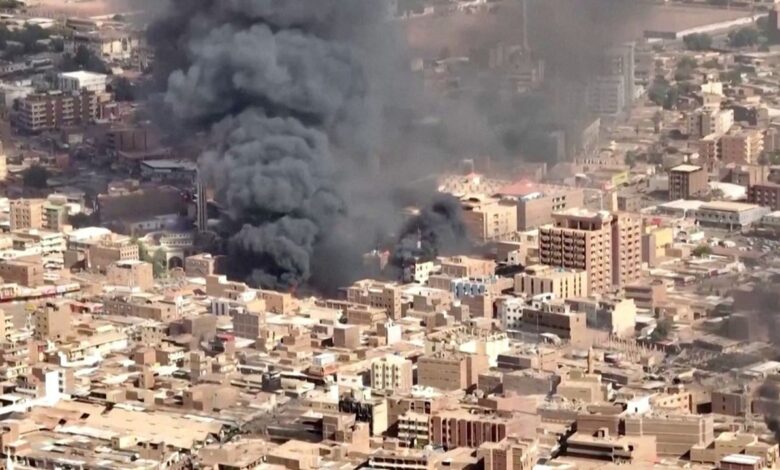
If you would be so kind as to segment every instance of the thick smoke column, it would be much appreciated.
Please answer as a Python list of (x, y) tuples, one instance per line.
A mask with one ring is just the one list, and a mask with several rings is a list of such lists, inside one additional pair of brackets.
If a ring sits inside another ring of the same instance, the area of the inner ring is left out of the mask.
[(393, 254), (393, 264), (398, 267), (402, 267), (416, 258), (431, 259), (439, 255), (461, 252), (472, 248), (468, 240), (467, 230), (462, 217), (460, 202), (455, 197), (440, 195), (405, 224), (401, 233)]
[(314, 251), (321, 247), (339, 246), (330, 237), (345, 234), (360, 214), (348, 214), (346, 198), (351, 197), (353, 174), (375, 167), (381, 111), (380, 93), (372, 88), (372, 58), (365, 46), (374, 46), (366, 32), (379, 33), (383, 12), (381, 0), (172, 0), (168, 15), (153, 26), (150, 36), (156, 47), (160, 75), (167, 78), (166, 104), (185, 129), (208, 131), (211, 145), (201, 158), (201, 166), (213, 183), (226, 212), (227, 244), (232, 274), (264, 287), (288, 288), (307, 281), (312, 275)]

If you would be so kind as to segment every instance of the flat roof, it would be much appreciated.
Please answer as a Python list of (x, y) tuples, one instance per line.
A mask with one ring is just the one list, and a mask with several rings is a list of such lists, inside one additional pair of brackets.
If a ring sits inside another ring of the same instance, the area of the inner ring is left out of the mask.
[(59, 75), (63, 77), (79, 79), (96, 78), (107, 77), (107, 75), (99, 73), (92, 72), (86, 71), (74, 71), (72, 72), (64, 72)]
[(761, 207), (755, 204), (725, 201), (716, 201), (703, 204), (700, 209), (705, 210), (713, 210), (724, 211), (741, 212), (755, 209)]
[(684, 172), (689, 173), (702, 170), (702, 167), (694, 165), (686, 164), (681, 164), (671, 169), (671, 171), (680, 172)]

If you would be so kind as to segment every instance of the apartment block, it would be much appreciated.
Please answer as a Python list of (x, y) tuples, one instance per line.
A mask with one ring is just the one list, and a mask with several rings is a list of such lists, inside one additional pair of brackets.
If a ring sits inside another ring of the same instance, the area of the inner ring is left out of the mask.
[(612, 282), (613, 286), (619, 287), (636, 281), (641, 276), (642, 254), (642, 220), (640, 216), (626, 213), (618, 213), (614, 215), (612, 226)]
[(431, 387), (445, 391), (452, 391), (465, 389), (477, 383), (479, 373), (486, 371), (489, 367), (487, 356), (469, 355), (458, 353), (443, 353), (425, 354), (419, 358), (417, 364), (417, 377), (419, 385)]
[(388, 316), (395, 321), (401, 317), (402, 311), (401, 291), (398, 285), (391, 283), (386, 283), (368, 279), (359, 281), (347, 288), (347, 301), (351, 303), (360, 304), (385, 309)]
[(536, 463), (539, 452), (538, 445), (538, 441), (534, 439), (524, 439), (514, 436), (509, 436), (499, 442), (487, 442), (478, 447), (477, 454), (478, 458), (482, 460), (484, 470), (529, 470), (533, 469)]
[(44, 219), (43, 210), (45, 201), (37, 199), (19, 199), (10, 201), (10, 222), (11, 230), (26, 229), (39, 229), (43, 228)]
[(691, 137), (703, 137), (712, 134), (722, 134), (728, 132), (734, 123), (734, 110), (723, 110), (713, 107), (702, 107), (690, 113), (686, 116), (687, 134)]
[(684, 164), (672, 168), (669, 172), (669, 199), (672, 201), (680, 199), (692, 199), (705, 194), (709, 191), (707, 170), (699, 166)]
[(655, 436), (657, 445), (657, 452), (659, 456), (674, 457), (679, 458), (689, 453), (693, 447), (707, 445), (714, 440), (714, 423), (712, 415), (636, 415), (625, 417), (625, 435), (630, 436), (643, 436), (648, 435)]
[(583, 269), (557, 268), (545, 265), (533, 265), (527, 267), (523, 273), (515, 275), (515, 294), (533, 297), (542, 294), (553, 294), (556, 298), (583, 297), (588, 296), (588, 273)]
[(496, 263), (492, 260), (483, 259), (465, 256), (454, 256), (452, 257), (440, 257), (441, 275), (453, 278), (471, 278), (488, 277), (495, 274)]
[(373, 361), (371, 367), (371, 387), (376, 390), (391, 391), (395, 391), (401, 393), (407, 392), (411, 389), (413, 385), (412, 364), (410, 360), (397, 356), (387, 356)]
[(44, 268), (40, 257), (25, 259), (19, 259), (7, 260), (0, 262), (0, 278), (3, 282), (10, 283), (15, 283), (25, 287), (38, 287), (44, 284)]
[(515, 432), (520, 426), (519, 420), (509, 417), (500, 417), (492, 415), (486, 415), (472, 414), (465, 410), (441, 411), (432, 415), (430, 427), (430, 440), (433, 445), (451, 449), (458, 447), (478, 447), (486, 442), (499, 442)]
[(741, 131), (724, 135), (720, 138), (720, 153), (721, 161), (727, 163), (746, 163), (748, 164), (757, 162), (759, 157), (763, 151), (763, 137), (760, 131), (756, 130), (741, 130)]
[(43, 94), (36, 94), (30, 95), (20, 101), (19, 112), (17, 124), (20, 129), (25, 132), (34, 133), (76, 125), (86, 124), (98, 118), (98, 100), (96, 94), (88, 91), (80, 91), (78, 92), (51, 92)]
[(710, 134), (701, 138), (698, 142), (698, 149), (701, 160), (707, 162), (709, 166), (712, 166), (714, 162), (719, 161), (721, 156), (720, 134)]
[(106, 274), (108, 285), (121, 286), (131, 288), (137, 288), (143, 290), (149, 290), (154, 286), (153, 267), (151, 263), (135, 260), (127, 260), (125, 261), (118, 261), (108, 265)]
[(232, 314), (233, 325), (233, 331), (235, 335), (242, 338), (255, 339), (260, 338), (263, 329), (265, 324), (265, 316), (262, 312), (247, 311), (240, 309)]
[(608, 291), (612, 284), (612, 229), (613, 217), (606, 211), (594, 212), (583, 210), (570, 210), (554, 214), (554, 223), (540, 228), (540, 259), (543, 264), (563, 268), (585, 270), (588, 274), (588, 282), (590, 293), (602, 293)]
[(763, 183), (750, 186), (748, 190), (748, 202), (756, 205), (769, 207), (773, 210), (780, 210), (780, 184), (774, 183)]
[(461, 202), (463, 210), (463, 216), (466, 227), (473, 238), (482, 242), (501, 239), (517, 232), (517, 207), (515, 201), (498, 198), (472, 197)]
[(36, 310), (31, 316), (33, 327), (34, 337), (39, 340), (48, 340), (56, 342), (60, 342), (65, 340), (72, 330), (72, 317), (68, 303), (47, 303), (46, 305)]

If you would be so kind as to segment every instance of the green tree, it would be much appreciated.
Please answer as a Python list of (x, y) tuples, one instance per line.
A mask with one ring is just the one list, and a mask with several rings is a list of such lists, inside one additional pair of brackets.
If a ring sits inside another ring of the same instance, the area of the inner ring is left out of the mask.
[(151, 261), (153, 266), (153, 273), (155, 278), (159, 278), (165, 276), (167, 273), (167, 257), (164, 251), (160, 248), (155, 251)]
[(759, 31), (753, 27), (745, 27), (728, 34), (728, 42), (731, 47), (739, 48), (753, 46), (759, 43), (760, 36)]
[(36, 164), (31, 166), (23, 172), (23, 183), (26, 187), (38, 189), (43, 189), (47, 188), (47, 181), (50, 175), (48, 170), (44, 167)]
[(691, 57), (685, 56), (679, 60), (676, 67), (675, 76), (674, 76), (676, 81), (685, 81), (691, 79), (698, 65), (697, 61)]
[(710, 246), (705, 244), (703, 244), (698, 246), (692, 250), (692, 255), (698, 257), (704, 257), (712, 253), (712, 250)]
[(703, 33), (694, 33), (685, 36), (683, 40), (685, 47), (689, 50), (696, 51), (700, 51), (709, 50), (712, 45), (712, 38), (710, 35)]

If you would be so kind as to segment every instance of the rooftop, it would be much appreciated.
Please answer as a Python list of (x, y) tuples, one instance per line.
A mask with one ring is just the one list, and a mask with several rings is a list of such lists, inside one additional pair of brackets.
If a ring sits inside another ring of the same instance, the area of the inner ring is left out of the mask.
[(676, 172), (681, 172), (690, 173), (702, 170), (702, 167), (694, 165), (687, 164), (683, 164), (675, 167), (671, 169), (671, 171)]

